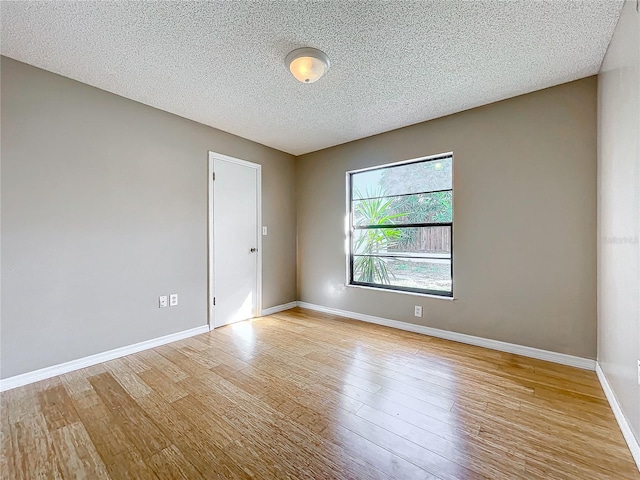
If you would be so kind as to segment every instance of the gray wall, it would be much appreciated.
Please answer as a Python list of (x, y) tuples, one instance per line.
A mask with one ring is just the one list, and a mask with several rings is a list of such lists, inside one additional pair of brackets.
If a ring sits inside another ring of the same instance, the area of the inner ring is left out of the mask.
[(598, 226), (598, 357), (599, 363), (638, 441), (640, 441), (640, 387), (637, 382), (637, 362), (640, 358), (640, 125), (640, 15), (635, 11), (636, 1), (626, 1), (599, 75), (598, 90), (599, 110), (598, 139)]
[[(269, 235), (263, 238), (263, 308), (296, 300), (295, 168), (294, 157), (235, 136), (193, 122), (4, 57), (1, 64), (2, 271), (1, 374), (3, 378), (206, 324), (207, 320), (207, 154), (210, 150), (263, 164), (263, 223), (269, 227)], [(178, 307), (158, 309), (157, 296), (177, 292), (181, 299)]]
[[(2, 355), (2, 378), (206, 324), (206, 174), (208, 149), (263, 164), (263, 215), (270, 234), (264, 238), (264, 308), (296, 300), (296, 207), (298, 228), (298, 300), (591, 358), (596, 356), (595, 285), (596, 79), (589, 78), (300, 157), (296, 161), (292, 156), (9, 59), (2, 57)], [(453, 150), (455, 157), (455, 301), (344, 287), (343, 221), (344, 217), (344, 172), (353, 169)], [(178, 308), (157, 309), (157, 295), (180, 293)], [(424, 319), (412, 317), (414, 304), (424, 306)]]
[[(298, 292), (300, 301), (439, 328), (594, 359), (596, 350), (596, 77), (592, 77), (302, 156), (297, 160)], [(455, 301), (349, 287), (345, 288), (344, 221), (345, 217), (345, 171), (450, 151), (454, 151), (454, 289)], [(413, 316), (414, 305), (423, 305), (424, 316), (421, 320)]]

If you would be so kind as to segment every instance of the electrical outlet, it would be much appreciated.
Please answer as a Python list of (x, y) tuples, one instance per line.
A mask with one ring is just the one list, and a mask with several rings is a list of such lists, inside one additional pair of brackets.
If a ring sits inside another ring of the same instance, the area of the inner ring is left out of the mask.
[(417, 317), (422, 317), (422, 306), (420, 306), (416, 305), (414, 311), (414, 316)]
[(263, 236), (267, 236), (268, 235), (268, 231), (267, 226), (263, 226), (262, 229), (262, 234)]
[(640, 386), (640, 360), (638, 360), (638, 383)]
[(169, 299), (169, 303), (171, 307), (179, 305), (178, 304), (178, 294), (170, 294)]
[(164, 296), (159, 296), (159, 308), (163, 308), (168, 306), (168, 301), (167, 303), (168, 298), (165, 294)]

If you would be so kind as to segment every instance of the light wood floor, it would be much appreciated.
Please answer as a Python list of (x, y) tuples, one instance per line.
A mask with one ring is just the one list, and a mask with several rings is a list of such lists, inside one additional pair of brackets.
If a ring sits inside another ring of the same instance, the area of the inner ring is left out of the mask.
[(238, 479), (242, 478), (341, 479), (640, 479), (638, 472), (594, 373), (299, 309), (295, 309), (212, 332), (2, 393), (2, 461), (0, 467), (2, 479), (78, 478), (83, 479)]

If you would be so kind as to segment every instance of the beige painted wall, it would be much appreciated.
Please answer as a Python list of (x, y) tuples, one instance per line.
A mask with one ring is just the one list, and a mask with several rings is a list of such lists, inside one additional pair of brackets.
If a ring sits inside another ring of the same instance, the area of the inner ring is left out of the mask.
[[(263, 164), (263, 222), (270, 234), (263, 238), (263, 308), (296, 300), (294, 157), (266, 147), (4, 57), (1, 64), (2, 271), (1, 378), (8, 377), (202, 325), (207, 323), (207, 154), (209, 150)], [(181, 299), (178, 307), (158, 309), (157, 296), (177, 292)]]
[(599, 121), (598, 126), (598, 242), (598, 361), (637, 439), (640, 443), (640, 386), (637, 382), (637, 362), (640, 358), (640, 102), (640, 15), (635, 11), (636, 1), (626, 1), (599, 75), (598, 94)]
[[(429, 326), (594, 359), (596, 348), (596, 77), (592, 77), (302, 156), (297, 160), (298, 276), (298, 299), (315, 304)], [(454, 301), (350, 287), (345, 288), (344, 224), (345, 208), (345, 171), (450, 151), (454, 153)], [(414, 305), (423, 305), (424, 318), (413, 317)]]

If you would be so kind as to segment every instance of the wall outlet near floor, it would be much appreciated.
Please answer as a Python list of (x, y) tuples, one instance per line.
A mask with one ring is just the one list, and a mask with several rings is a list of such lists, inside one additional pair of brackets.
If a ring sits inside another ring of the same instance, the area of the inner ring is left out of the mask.
[(169, 298), (169, 302), (170, 306), (177, 306), (178, 304), (178, 294), (170, 294)]
[(638, 360), (638, 383), (640, 386), (640, 360)]
[(416, 304), (414, 311), (414, 316), (417, 317), (422, 317), (423, 312), (422, 307), (423, 306), (417, 306)]
[(159, 296), (159, 308), (163, 308), (168, 306), (168, 298), (165, 294), (164, 296)]

